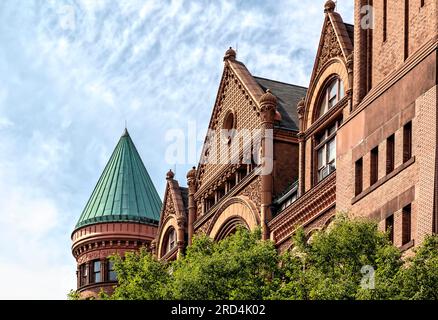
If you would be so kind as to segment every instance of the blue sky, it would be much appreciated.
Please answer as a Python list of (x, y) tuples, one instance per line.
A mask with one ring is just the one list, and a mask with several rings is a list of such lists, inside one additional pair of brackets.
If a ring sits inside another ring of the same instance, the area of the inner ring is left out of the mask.
[[(296, 0), (258, 1), (190, 1), (34, 0), (1, 0), (0, 5), (0, 275), (0, 299), (65, 299), (68, 291), (76, 286), (75, 263), (70, 251), (72, 230), (127, 122), (131, 136), (162, 198), (166, 172), (175, 166), (164, 161), (167, 143), (163, 139), (170, 129), (186, 130), (195, 123), (201, 134), (206, 129), (217, 91), (223, 66), (222, 56), (229, 46), (238, 47), (237, 57), (255, 75), (300, 85), (307, 86), (313, 64), (323, 19), (323, 0), (301, 1)], [(338, 10), (346, 22), (352, 22), (353, 1), (338, 0)], [(185, 173), (195, 162), (176, 165), (176, 178), (185, 186)]]

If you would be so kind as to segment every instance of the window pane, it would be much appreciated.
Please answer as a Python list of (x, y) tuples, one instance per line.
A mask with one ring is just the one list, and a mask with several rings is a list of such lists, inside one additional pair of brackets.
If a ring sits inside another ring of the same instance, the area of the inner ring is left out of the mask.
[(325, 95), (321, 104), (319, 112), (319, 116), (321, 116), (326, 113), (327, 109), (327, 99)]
[(111, 281), (115, 281), (117, 280), (117, 276), (115, 271), (110, 271), (109, 274), (108, 278), (110, 282)]
[(95, 261), (94, 264), (94, 272), (100, 272), (100, 261)]
[(319, 169), (325, 165), (324, 157), (324, 153), (325, 147), (323, 147), (318, 150), (318, 169)]
[(335, 131), (336, 133), (337, 127), (337, 121), (335, 124), (328, 129), (328, 135), (330, 135), (334, 133)]
[(114, 270), (114, 265), (113, 261), (108, 261), (108, 281), (116, 281), (117, 279), (116, 272)]
[(335, 160), (336, 156), (336, 142), (335, 137), (328, 142), (328, 154), (327, 159), (328, 157), (328, 162), (330, 163)]
[(333, 81), (329, 88), (329, 100), (330, 100), (336, 97), (337, 95), (337, 87), (338, 83), (336, 79), (335, 81)]
[(339, 100), (343, 98), (345, 94), (344, 89), (344, 85), (343, 81), (339, 79)]

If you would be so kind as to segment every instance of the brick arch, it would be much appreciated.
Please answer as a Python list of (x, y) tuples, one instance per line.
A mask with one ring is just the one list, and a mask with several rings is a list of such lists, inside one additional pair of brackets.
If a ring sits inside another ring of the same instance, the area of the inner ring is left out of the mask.
[(231, 198), (223, 203), (214, 216), (212, 220), (209, 228), (207, 233), (211, 238), (215, 239), (222, 230), (227, 227), (227, 223), (229, 223), (230, 219), (239, 219), (244, 222), (248, 229), (253, 230), (260, 225), (260, 219), (258, 211), (255, 205), (248, 197), (244, 196), (239, 196)]
[(170, 228), (174, 228), (176, 232), (178, 230), (178, 226), (176, 216), (172, 215), (169, 215), (163, 222), (162, 226), (160, 229), (160, 231), (158, 239), (159, 239), (156, 254), (157, 252), (157, 257), (160, 258), (162, 257), (162, 246), (165, 241), (165, 237), (170, 229)]
[(326, 84), (329, 79), (336, 75), (343, 81), (344, 85), (344, 92), (347, 93), (350, 89), (352, 87), (349, 81), (348, 73), (347, 68), (343, 60), (339, 58), (333, 58), (320, 72), (316, 78), (310, 89), (306, 98), (305, 126), (304, 130), (305, 129), (309, 128), (315, 120), (314, 116), (316, 108), (318, 108), (317, 103), (318, 103), (321, 90), (325, 87)]
[(330, 230), (331, 227), (333, 227), (335, 220), (336, 215), (335, 217), (335, 215), (331, 215), (324, 221), (323, 226), (322, 228), (326, 230)]
[(244, 219), (241, 217), (236, 215), (229, 218), (222, 224), (220, 229), (219, 230), (216, 234), (214, 240), (217, 241), (224, 239), (230, 235), (235, 232), (238, 227), (242, 227), (247, 229), (249, 230), (250, 229), (248, 225)]

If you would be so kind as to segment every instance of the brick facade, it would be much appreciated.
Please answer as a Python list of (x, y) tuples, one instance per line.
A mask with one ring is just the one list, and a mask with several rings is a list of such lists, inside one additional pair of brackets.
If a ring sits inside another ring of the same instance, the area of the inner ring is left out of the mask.
[[(324, 22), (308, 89), (253, 76), (242, 62), (236, 60), (236, 52), (231, 48), (225, 52), (223, 73), (208, 129), (221, 138), (217, 140), (206, 137), (200, 163), (187, 174), (188, 189), (180, 187), (171, 170), (167, 175), (167, 187), (158, 228), (131, 224), (99, 224), (76, 230), (73, 236), (73, 253), (79, 264), (87, 264), (115, 252), (122, 253), (146, 244), (160, 259), (171, 260), (183, 254), (195, 234), (205, 233), (218, 241), (235, 231), (239, 225), (252, 230), (261, 226), (263, 239), (271, 239), (280, 251), (289, 250), (293, 233), (302, 226), (309, 238), (314, 231), (326, 228), (337, 212), (345, 212), (352, 216), (366, 217), (377, 221), (381, 230), (392, 228), (393, 243), (404, 251), (421, 243), (426, 235), (437, 231), (438, 193), (437, 132), (438, 34), (438, 5), (436, 1), (405, 0), (355, 0), (354, 26), (345, 23), (335, 9), (335, 2), (328, 0), (324, 7)], [(365, 5), (372, 5), (374, 16), (374, 29), (363, 28), (364, 10)], [(86, 284), (77, 284), (84, 294), (95, 295), (99, 287), (109, 290), (110, 284), (94, 285), (87, 280)], [(257, 144), (246, 144), (244, 140), (256, 132), (266, 133), (271, 131), (273, 136), (264, 135)], [(227, 162), (227, 156), (235, 145), (241, 146), (234, 162)], [(221, 129), (236, 129), (237, 135), (221, 136)], [(265, 173), (263, 169), (271, 160), (274, 170)]]
[[(274, 170), (271, 177), (259, 178), (259, 185), (247, 199), (251, 204), (232, 211), (222, 207), (245, 195), (245, 191), (256, 177), (257, 167), (199, 165), (197, 170), (195, 188), (192, 192), (196, 205), (196, 218), (193, 224), (195, 232), (210, 233), (220, 227), (214, 224), (218, 221), (226, 222), (227, 217), (239, 215), (251, 230), (254, 226), (254, 219), (249, 219), (253, 207), (261, 225), (280, 250), (286, 250), (290, 247), (292, 233), (302, 225), (308, 234), (325, 227), (336, 213), (342, 211), (351, 215), (375, 219), (383, 231), (392, 224), (395, 245), (404, 250), (421, 243), (425, 236), (433, 232), (436, 190), (437, 98), (437, 3), (425, 0), (423, 8), (420, 1), (397, 1), (355, 0), (355, 26), (345, 24), (335, 9), (335, 2), (328, 0), (324, 8), (325, 17), (320, 41), (308, 90), (296, 104), (298, 126), (291, 131), (277, 130), (274, 139)], [(260, 103), (262, 92), (245, 66), (236, 60), (235, 51), (226, 52), (224, 73), (209, 128), (218, 128), (228, 110), (233, 110), (238, 118), (249, 119), (238, 121), (238, 128), (262, 128), (263, 109)], [(323, 134), (337, 123), (336, 137), (336, 170), (321, 180), (319, 153)], [(235, 179), (236, 172), (241, 172), (235, 186), (208, 208), (204, 202), (227, 178)], [(337, 103), (324, 114), (319, 113), (327, 91), (334, 81), (340, 81)], [(372, 5), (374, 17), (374, 29), (360, 27), (367, 12), (360, 10), (367, 5)], [(355, 169), (357, 160), (361, 162), (360, 172)], [(220, 217), (222, 210), (226, 216)]]

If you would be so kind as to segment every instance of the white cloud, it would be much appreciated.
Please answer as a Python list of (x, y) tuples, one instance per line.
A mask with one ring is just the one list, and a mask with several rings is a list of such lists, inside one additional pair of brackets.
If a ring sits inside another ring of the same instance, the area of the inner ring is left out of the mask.
[[(323, 18), (323, 0), (304, 2), (293, 0), (254, 2), (215, 1), (205, 2), (181, 1), (116, 1), (94, 0), (27, 2), (17, 7), (13, 0), (4, 0), (2, 4), (2, 19), (0, 23), (0, 43), (5, 44), (0, 53), (0, 203), (0, 274), (11, 275), (0, 285), (0, 297), (61, 298), (75, 285), (75, 264), (70, 252), (70, 233), (123, 129), (126, 119), (132, 137), (158, 190), (164, 190), (165, 174), (169, 168), (163, 160), (167, 145), (159, 142), (169, 128), (186, 129), (188, 121), (195, 121), (199, 128), (207, 126), (223, 67), (222, 57), (226, 49), (239, 43), (238, 57), (254, 74), (306, 86), (309, 79)], [(70, 5), (74, 8), (75, 29), (62, 28), (60, 7)], [(340, 0), (338, 6), (351, 17), (351, 1)], [(177, 177), (184, 183), (186, 170), (192, 165), (178, 166)]]
[(76, 282), (72, 279), (71, 274), (75, 272), (75, 268), (68, 265), (61, 266), (57, 265), (38, 265), (32, 262), (33, 255), (30, 253), (28, 264), (0, 263), (0, 274), (2, 274), (2, 290), (0, 290), (0, 300), (7, 300), (20, 299), (29, 300), (37, 299), (46, 300), (53, 300), (51, 299), (64, 300), (67, 298), (66, 288), (75, 288)]
[(15, 124), (12, 121), (7, 118), (3, 117), (0, 116), (0, 130), (11, 127)]

